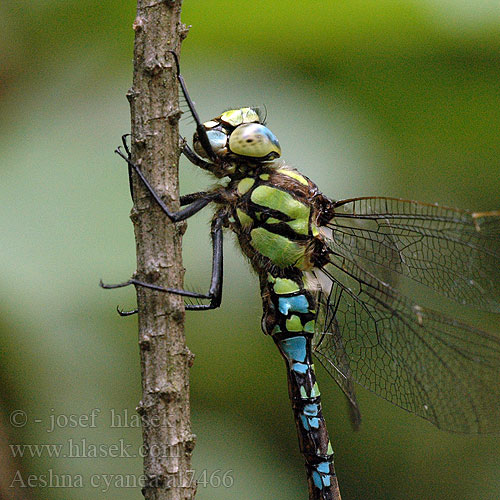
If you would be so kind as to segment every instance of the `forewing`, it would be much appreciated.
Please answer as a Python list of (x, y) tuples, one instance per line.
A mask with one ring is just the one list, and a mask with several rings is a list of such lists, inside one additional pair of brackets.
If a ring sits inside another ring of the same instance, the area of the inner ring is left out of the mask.
[(500, 211), (476, 213), (394, 198), (366, 197), (340, 201), (335, 204), (335, 215), (326, 226), (325, 233), (327, 243), (333, 251), (349, 257), (356, 256), (365, 270), (378, 272), (377, 277), (399, 289), (398, 279), (404, 276), (422, 284), (459, 303), (472, 305), (487, 311), (500, 312)]
[[(346, 257), (332, 256), (331, 262), (320, 271), (323, 292), (320, 296), (321, 321), (315, 339), (315, 350), (333, 377), (338, 381), (339, 377), (347, 382), (352, 378), (365, 387), (391, 402), (432, 422), (439, 427), (451, 431), (469, 433), (492, 433), (500, 431), (500, 341), (498, 337), (413, 303), (360, 266), (357, 262)], [(331, 284), (329, 291), (325, 286), (328, 279)], [(338, 349), (340, 337), (342, 349)]]

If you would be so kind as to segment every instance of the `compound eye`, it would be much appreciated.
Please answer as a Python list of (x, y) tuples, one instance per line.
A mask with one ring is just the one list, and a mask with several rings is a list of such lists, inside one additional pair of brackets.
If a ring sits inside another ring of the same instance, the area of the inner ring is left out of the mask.
[(281, 149), (278, 140), (270, 130), (262, 124), (256, 123), (247, 123), (239, 126), (231, 133), (229, 140), (229, 147), (232, 152), (238, 155), (254, 158), (267, 159), (278, 158), (281, 154)]
[(213, 130), (208, 130), (207, 133), (208, 138), (214, 152), (214, 153), (218, 154), (221, 150), (225, 148), (227, 143), (227, 135), (221, 131)]
[[(225, 152), (226, 144), (227, 146), (227, 134), (217, 130), (207, 130), (207, 136), (213, 151), (217, 155)], [(194, 148), (196, 153), (205, 158), (209, 157), (204, 150), (196, 134), (195, 133)]]

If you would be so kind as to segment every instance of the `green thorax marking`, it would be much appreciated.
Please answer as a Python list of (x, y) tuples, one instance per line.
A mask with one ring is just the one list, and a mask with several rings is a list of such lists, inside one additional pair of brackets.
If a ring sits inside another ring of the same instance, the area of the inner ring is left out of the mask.
[(264, 185), (259, 185), (251, 192), (251, 201), (261, 206), (279, 211), (291, 219), (303, 219), (309, 222), (310, 207), (297, 200), (290, 194), (275, 187)]
[(255, 179), (254, 178), (246, 177), (239, 181), (238, 185), (237, 186), (237, 190), (240, 195), (242, 195), (249, 191), (254, 184), (255, 183)]
[(268, 279), (269, 282), (274, 283), (273, 288), (274, 292), (279, 295), (286, 294), (290, 294), (295, 292), (299, 292), (300, 288), (296, 282), (290, 279), (284, 278), (276, 278), (269, 274)]
[[(241, 204), (235, 208), (235, 217), (239, 222), (243, 231), (249, 236), (251, 245), (255, 251), (268, 258), (277, 266), (281, 268), (292, 266), (304, 270), (310, 268), (307, 246), (308, 237), (315, 237), (317, 232), (310, 221), (311, 215), (311, 208), (307, 203), (296, 198), (292, 193), (269, 184), (268, 182), (273, 172), (259, 172), (255, 177), (251, 174), (237, 181), (236, 186), (237, 194), (243, 198)], [(308, 185), (307, 180), (299, 174), (285, 169), (279, 169), (279, 173), (292, 178), (303, 185)], [(283, 228), (284, 223), (289, 227), (288, 232)], [(272, 216), (266, 211), (273, 211)]]
[(296, 171), (287, 169), (285, 168), (281, 168), (276, 171), (280, 173), (286, 175), (292, 178), (293, 178), (302, 184), (306, 186), (308, 185), (308, 182), (306, 178)]
[(236, 211), (236, 215), (242, 227), (248, 227), (252, 225), (253, 223), (253, 219), (241, 209), (237, 208)]
[(254, 249), (264, 256), (269, 258), (274, 264), (281, 268), (292, 266), (302, 268), (305, 263), (305, 247), (296, 242), (292, 241), (286, 237), (269, 231), (262, 227), (258, 227), (250, 231), (251, 243)]

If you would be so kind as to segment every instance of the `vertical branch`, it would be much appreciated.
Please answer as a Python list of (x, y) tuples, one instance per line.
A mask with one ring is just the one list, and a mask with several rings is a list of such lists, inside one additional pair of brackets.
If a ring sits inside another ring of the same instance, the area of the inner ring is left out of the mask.
[[(138, 286), (139, 332), (143, 396), (138, 408), (143, 421), (144, 461), (145, 484), (143, 494), (147, 500), (188, 500), (194, 497), (196, 486), (190, 479), (191, 458), (195, 437), (191, 432), (189, 394), (189, 369), (192, 363), (192, 355), (186, 346), (183, 329), (184, 315), (183, 298), (174, 295), (154, 292)], [(133, 161), (140, 166), (154, 188), (173, 210), (178, 210), (178, 142), (178, 88), (174, 62), (169, 50), (177, 51), (188, 30), (180, 23), (181, 1), (152, 1), (138, 0), (137, 15), (133, 25), (135, 33), (133, 86), (128, 95), (131, 107)], [(181, 239), (184, 226), (172, 224), (158, 208), (134, 176), (133, 191), (134, 205), (131, 216), (135, 229), (137, 260), (137, 275), (144, 281), (170, 287), (180, 288), (183, 280), (181, 253)]]

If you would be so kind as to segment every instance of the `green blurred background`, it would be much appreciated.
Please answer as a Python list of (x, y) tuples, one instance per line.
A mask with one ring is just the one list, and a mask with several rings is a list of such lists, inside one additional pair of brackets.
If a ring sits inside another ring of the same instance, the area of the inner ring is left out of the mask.
[[(13, 454), (6, 444), (61, 444), (67, 456), (72, 446), (104, 445), (104, 452), (121, 441), (129, 453), (137, 453), (141, 432), (130, 420), (141, 394), (135, 319), (119, 319), (114, 308), (134, 306), (134, 289), (106, 292), (96, 286), (101, 277), (112, 282), (127, 279), (134, 270), (135, 259), (126, 168), (113, 151), (130, 125), (125, 93), (131, 85), (134, 1), (22, 1), (0, 3), (1, 218), (1, 436), (0, 497), (46, 499), (143, 498), (131, 479), (142, 474), (141, 458), (48, 457), (48, 449), (9, 465)], [(289, 2), (276, 0), (241, 2), (184, 0), (183, 21), (193, 26), (182, 50), (182, 69), (203, 120), (233, 106), (266, 104), (269, 125), (280, 141), (286, 160), (312, 178), (334, 199), (365, 195), (399, 196), (479, 210), (499, 208), (500, 173), (500, 4), (491, 0), (457, 0), (310, 2), (291, 8)], [(285, 369), (272, 341), (260, 332), (260, 303), (257, 280), (228, 237), (223, 307), (218, 311), (187, 314), (186, 339), (196, 358), (192, 373), (192, 417), (198, 440), (194, 456), (199, 499), (305, 499), (306, 483), (287, 394)], [(341, 393), (322, 371), (320, 381), (344, 499), (500, 499), (500, 455), (499, 438), (449, 435), (360, 389), (364, 422), (361, 432), (351, 432)], [(186, 287), (203, 290), (208, 285), (210, 254), (200, 255), (200, 240), (209, 246), (208, 212), (190, 220), (185, 242)], [(182, 160), (182, 192), (201, 190), (213, 181)], [(42, 487), (51, 477), (73, 476), (73, 488)], [(111, 427), (111, 410), (123, 416), (127, 409), (131, 427)], [(101, 411), (95, 422), (67, 420), (71, 416), (88, 416), (94, 407)], [(226, 471), (235, 480), (231, 487), (216, 484)], [(190, 136), (190, 123), (185, 119), (182, 130)], [(54, 416), (59, 425), (50, 433)]]

